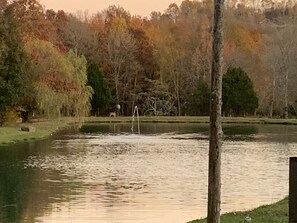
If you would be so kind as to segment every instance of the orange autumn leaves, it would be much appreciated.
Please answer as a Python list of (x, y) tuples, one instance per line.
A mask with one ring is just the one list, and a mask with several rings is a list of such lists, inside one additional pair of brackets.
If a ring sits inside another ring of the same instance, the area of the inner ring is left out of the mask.
[(226, 25), (226, 29), (225, 46), (224, 52), (227, 57), (236, 52), (236, 49), (239, 49), (243, 51), (248, 54), (252, 54), (257, 52), (261, 47), (261, 35), (258, 30), (255, 29), (251, 27), (245, 26), (238, 24), (232, 23)]

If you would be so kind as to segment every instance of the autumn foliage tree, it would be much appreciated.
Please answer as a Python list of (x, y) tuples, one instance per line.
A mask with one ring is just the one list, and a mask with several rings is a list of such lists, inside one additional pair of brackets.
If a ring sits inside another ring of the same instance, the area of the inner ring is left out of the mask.
[[(197, 86), (203, 82), (210, 87), (211, 81), (211, 48), (213, 25), (212, 26), (214, 5), (212, 0), (199, 1), (185, 0), (178, 4), (171, 4), (162, 12), (152, 12), (150, 18), (144, 18), (140, 16), (133, 16), (121, 6), (111, 6), (93, 15), (79, 13), (71, 14), (63, 11), (45, 10), (37, 0), (25, 0), (9, 1), (1, 0), (1, 25), (1, 46), (0, 63), (4, 65), (7, 49), (6, 44), (14, 38), (18, 39), (19, 46), (24, 45), (28, 46), (35, 41), (42, 41), (40, 48), (44, 47), (44, 43), (50, 44), (56, 50), (57, 58), (63, 57), (55, 72), (67, 74), (63, 67), (72, 67), (68, 52), (75, 52), (77, 57), (81, 59), (85, 58), (87, 64), (93, 63), (99, 66), (104, 76), (93, 75), (94, 80), (102, 80), (111, 91), (111, 103), (107, 106), (100, 106), (100, 114), (113, 109), (116, 103), (121, 105), (123, 115), (131, 115), (133, 107), (137, 104), (143, 114), (157, 104), (167, 98), (170, 103), (164, 104), (166, 109), (160, 106), (147, 113), (170, 115), (200, 114), (199, 109), (192, 113), (188, 109), (190, 104), (194, 105), (196, 101), (189, 102), (194, 94), (199, 98), (207, 93), (202, 88), (198, 91)], [(258, 113), (271, 116), (278, 115), (286, 117), (295, 114), (297, 110), (297, 92), (294, 87), (297, 81), (294, 63), (296, 56), (294, 35), (296, 31), (295, 20), (297, 12), (296, 7), (293, 2), (288, 3), (280, 2), (272, 6), (272, 1), (261, 0), (248, 6), (237, 1), (229, 1), (225, 8), (224, 63), (222, 68), (225, 73), (229, 66), (240, 67), (245, 71), (252, 82), (259, 102)], [(31, 110), (41, 102), (34, 97), (30, 97), (31, 91), (26, 90), (21, 105), (23, 109)], [(69, 79), (58, 80), (59, 75), (55, 74), (53, 78), (50, 69), (44, 69), (45, 82), (49, 82), (50, 77), (58, 81), (57, 87), (63, 82), (67, 82), (67, 88), (72, 89), (77, 83)], [(28, 58), (32, 59), (29, 77), (42, 68), (40, 64), (44, 63), (47, 68), (47, 61), (32, 57), (31, 52), (27, 50)], [(31, 86), (30, 78), (26, 78), (22, 82), (22, 87), (15, 87), (18, 91)], [(11, 16), (4, 19), (3, 13), (8, 6), (11, 10)], [(14, 31), (7, 35), (11, 31), (3, 31), (13, 26)], [(36, 86), (41, 81), (37, 78), (37, 82), (31, 83)], [(2, 86), (8, 87), (7, 83), (1, 82)], [(49, 55), (49, 61), (53, 62), (53, 58)], [(261, 6), (263, 10), (256, 8)], [(95, 91), (93, 97), (97, 97)], [(17, 104), (15, 98), (13, 104)], [(148, 99), (144, 100), (146, 95)]]
[(137, 81), (137, 76), (139, 71), (141, 67), (136, 59), (137, 47), (136, 42), (132, 35), (129, 33), (128, 26), (125, 19), (121, 18), (114, 18), (111, 22), (110, 28), (107, 32), (106, 51), (106, 59), (107, 71), (106, 73), (111, 83), (113, 83), (113, 88), (115, 96), (115, 100), (116, 104), (121, 104), (123, 109), (130, 109), (127, 100), (132, 101), (131, 95), (129, 91), (131, 89), (131, 85), (135, 84)]
[(78, 55), (76, 51), (71, 50), (65, 55), (49, 42), (40, 40), (34, 40), (27, 42), (25, 49), (31, 59), (29, 77), (32, 82), (32, 87), (28, 96), (32, 98), (31, 100), (36, 106), (36, 111), (49, 117), (58, 117), (62, 115), (80, 116), (84, 116), (89, 113), (90, 105), (90, 100), (92, 89), (86, 85), (87, 81), (87, 62), (85, 58)]
[(46, 18), (44, 9), (38, 0), (18, 0), (11, 3), (10, 7), (12, 8), (13, 14), (14, 19), (18, 25), (18, 30), (23, 40), (25, 41), (32, 37), (41, 39), (46, 40), (55, 41), (55, 34), (53, 25)]

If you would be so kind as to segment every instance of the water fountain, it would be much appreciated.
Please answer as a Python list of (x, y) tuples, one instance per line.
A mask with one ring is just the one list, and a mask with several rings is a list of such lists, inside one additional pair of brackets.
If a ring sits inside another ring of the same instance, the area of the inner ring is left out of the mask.
[(133, 110), (132, 119), (132, 125), (131, 130), (133, 135), (134, 133), (134, 128), (135, 114), (137, 118), (137, 128), (139, 136), (140, 134), (140, 126), (139, 117), (139, 113), (137, 105), (136, 105)]

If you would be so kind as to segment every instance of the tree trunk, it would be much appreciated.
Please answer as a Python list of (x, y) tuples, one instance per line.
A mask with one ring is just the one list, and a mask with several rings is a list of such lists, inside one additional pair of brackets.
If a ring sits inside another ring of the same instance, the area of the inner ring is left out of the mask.
[(177, 80), (176, 84), (176, 88), (175, 92), (176, 90), (177, 104), (177, 110), (178, 116), (181, 116), (181, 110), (180, 99), (179, 84)]
[(284, 86), (285, 84), (284, 89), (285, 87), (284, 91), (285, 89), (284, 102), (284, 118), (287, 119), (288, 119), (288, 109), (289, 111), (288, 106), (288, 82), (289, 80), (288, 75), (289, 77), (288, 72), (288, 70), (286, 70), (285, 75), (285, 82)]
[(115, 82), (116, 98), (116, 104), (119, 104), (119, 79), (118, 74), (115, 74), (114, 80)]
[(173, 80), (175, 93), (177, 104), (177, 116), (181, 116), (181, 112), (180, 97), (180, 89), (179, 84), (180, 86), (179, 79), (179, 74), (177, 72), (179, 71), (173, 71), (171, 75), (173, 76)]
[(214, 9), (213, 51), (212, 60), (211, 83), (210, 122), (209, 156), (209, 167), (208, 190), (208, 206), (207, 223), (219, 223), (220, 221), (221, 190), (221, 159), (222, 137), (223, 134), (221, 124), (222, 93), (222, 75), (223, 53), (223, 20), (224, 0), (215, 0)]
[(134, 81), (133, 91), (132, 104), (132, 114), (131, 115), (133, 116), (135, 105), (136, 97), (136, 93), (137, 79), (136, 75), (135, 74)]
[(272, 98), (270, 106), (270, 118), (274, 117), (273, 116), (273, 114), (275, 99), (275, 94), (276, 82), (276, 78), (274, 74), (273, 83), (272, 94)]

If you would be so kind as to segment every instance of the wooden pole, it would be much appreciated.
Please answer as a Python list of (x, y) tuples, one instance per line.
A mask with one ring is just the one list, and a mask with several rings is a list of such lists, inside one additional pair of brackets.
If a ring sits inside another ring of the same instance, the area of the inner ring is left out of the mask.
[(293, 157), (291, 158), (290, 159), (290, 165), (289, 182), (289, 223), (297, 223), (297, 157)]
[(223, 134), (221, 124), (222, 93), (222, 76), (223, 54), (223, 22), (224, 0), (214, 0), (214, 14), (213, 37), (212, 65), (211, 77), (210, 120), (210, 128), (209, 151), (209, 166), (208, 189), (208, 204), (207, 223), (219, 223), (220, 221), (221, 188), (221, 158), (222, 138)]

